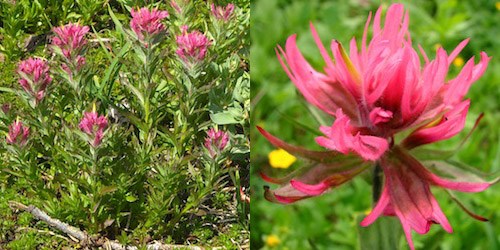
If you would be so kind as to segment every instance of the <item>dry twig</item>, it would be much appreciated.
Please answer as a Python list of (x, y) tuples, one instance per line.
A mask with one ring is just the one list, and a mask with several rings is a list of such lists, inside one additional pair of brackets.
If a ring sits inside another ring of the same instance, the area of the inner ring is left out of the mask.
[[(14, 201), (9, 201), (9, 206), (14, 210), (20, 210), (31, 213), (36, 219), (46, 222), (50, 226), (59, 230), (63, 232), (72, 238), (78, 240), (82, 246), (98, 247), (102, 246), (104, 249), (111, 250), (138, 250), (138, 248), (134, 246), (125, 246), (116, 241), (112, 241), (105, 239), (105, 244), (99, 244), (92, 240), (87, 233), (79, 229), (61, 221), (57, 219), (53, 219), (43, 211), (33, 205), (27, 206), (21, 203)], [(172, 250), (176, 249), (197, 250), (204, 250), (204, 248), (196, 246), (177, 245), (169, 244), (165, 244), (158, 242), (149, 243), (146, 247), (149, 250)]]

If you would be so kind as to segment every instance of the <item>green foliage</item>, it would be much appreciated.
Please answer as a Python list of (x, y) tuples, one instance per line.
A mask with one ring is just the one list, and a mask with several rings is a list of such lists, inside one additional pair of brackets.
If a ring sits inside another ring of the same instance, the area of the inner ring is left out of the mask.
[[(267, 154), (274, 148), (254, 127), (260, 126), (289, 143), (311, 149), (321, 149), (314, 141), (315, 134), (310, 130), (317, 130), (320, 124), (331, 124), (332, 119), (306, 103), (279, 64), (274, 49), (277, 45), (283, 46), (288, 36), (297, 33), (297, 43), (307, 60), (318, 70), (325, 65), (310, 33), (309, 20), (313, 22), (325, 46), (335, 39), (345, 44), (353, 37), (360, 38), (368, 13), (377, 9), (381, 1), (318, 1), (259, 0), (252, 3), (252, 41), (251, 50), (252, 74), (251, 83), (252, 117), (251, 188), (255, 194), (252, 198), (251, 245), (257, 249), (272, 249), (265, 241), (269, 235), (276, 235), (281, 242), (274, 249), (361, 249), (357, 218), (371, 209), (371, 173), (366, 173), (324, 195), (286, 206), (269, 203), (263, 197), (265, 183), (257, 174), (267, 164)], [(472, 100), (465, 131), (470, 130), (479, 114), (484, 112), (485, 116), (476, 130), (456, 155), (452, 159), (472, 166), (479, 171), (494, 173), (500, 169), (499, 145), (500, 137), (496, 124), (500, 116), (499, 92), (500, 70), (499, 40), (495, 36), (500, 30), (498, 24), (500, 16), (494, 1), (458, 1), (454, 0), (434, 1), (402, 1), (410, 11), (410, 32), (415, 45), (420, 43), (429, 55), (434, 55), (436, 45), (440, 43), (448, 52), (465, 38), (471, 37), (470, 43), (460, 55), (465, 60), (475, 55), (476, 61), (481, 50), (493, 57), (484, 76), (471, 87), (468, 97)], [(496, 249), (500, 245), (499, 203), (499, 184), (483, 192), (475, 194), (456, 193), (457, 198), (475, 212), (488, 218), (491, 222), (479, 222), (469, 217), (441, 189), (432, 190), (454, 229), (453, 234), (448, 234), (438, 226), (433, 226), (427, 235), (413, 234), (416, 249)], [(465, 132), (450, 140), (427, 146), (428, 149), (453, 150), (465, 136)], [(460, 68), (452, 65), (450, 78), (457, 73)], [(403, 237), (398, 248), (407, 249), (407, 245)], [(392, 1), (382, 1), (382, 5), (388, 6)], [(291, 168), (303, 163), (298, 161)]]
[[(249, 186), (249, 139), (250, 84), (248, 68), (249, 40), (249, 1), (241, 1), (232, 18), (226, 23), (211, 17), (210, 4), (203, 1), (189, 1), (183, 7), (190, 15), (177, 14), (168, 3), (153, 4), (171, 15), (165, 22), (166, 31), (141, 41), (129, 27), (130, 15), (128, 10), (144, 5), (144, 1), (38, 1), (2, 2), (1, 50), (10, 60), (2, 66), (7, 77), (0, 78), (0, 103), (9, 101), (11, 108), (8, 113), (0, 112), (0, 128), (2, 135), (7, 133), (9, 125), (18, 117), (31, 128), (27, 146), (9, 145), (2, 139), (0, 143), (0, 236), (0, 248), (19, 249), (21, 242), (32, 248), (52, 247), (50, 234), (37, 238), (39, 225), (30, 226), (29, 233), (21, 235), (16, 229), (24, 226), (24, 222), (15, 217), (7, 206), (7, 201), (14, 200), (39, 207), (53, 217), (85, 230), (91, 234), (104, 236), (125, 243), (146, 243), (153, 238), (183, 244), (193, 234), (204, 232), (200, 245), (219, 244), (210, 240), (230, 231), (232, 226), (248, 231), (249, 222), (248, 207), (240, 198), (240, 187)], [(37, 55), (48, 59), (53, 80), (41, 102), (36, 102), (16, 83), (19, 78), (15, 73), (19, 57), (24, 53), (20, 39), (25, 34), (45, 34), (52, 37), (51, 28), (71, 21), (90, 26), (89, 41), (82, 55), (86, 56), (86, 64), (80, 69), (77, 64), (66, 58), (60, 48), (47, 44), (36, 49)], [(193, 67), (187, 67), (175, 53), (177, 47), (175, 36), (181, 34), (180, 24), (189, 24), (189, 30), (198, 30), (206, 35), (212, 42), (205, 59)], [(105, 115), (109, 121), (102, 144), (93, 148), (88, 142), (91, 138), (79, 129), (78, 125), (85, 111), (90, 111), (95, 104), (97, 113)], [(209, 128), (228, 131), (230, 140), (228, 146), (212, 157), (203, 144)], [(235, 211), (227, 213), (234, 217), (228, 225), (197, 215), (202, 207)], [(233, 241), (221, 243), (227, 245), (239, 244), (245, 240), (235, 236)], [(215, 228), (200, 229), (205, 222), (212, 223)]]

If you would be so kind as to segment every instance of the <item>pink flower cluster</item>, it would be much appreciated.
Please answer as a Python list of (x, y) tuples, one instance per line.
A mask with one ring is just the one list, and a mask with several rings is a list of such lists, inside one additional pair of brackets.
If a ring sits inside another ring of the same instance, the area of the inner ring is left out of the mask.
[(233, 13), (234, 9), (234, 4), (229, 4), (223, 7), (224, 6), (216, 6), (216, 5), (212, 3), (211, 6), (211, 11), (213, 16), (217, 19), (222, 20), (227, 22), (231, 17)]
[(9, 127), (9, 131), (6, 140), (8, 144), (13, 144), (21, 146), (23, 146), (27, 144), (27, 140), (30, 132), (28, 127), (23, 125), (22, 121), (18, 120), (14, 121)]
[(157, 34), (165, 30), (165, 26), (160, 22), (165, 18), (169, 16), (168, 11), (160, 11), (156, 9), (149, 10), (146, 6), (137, 11), (133, 8), (131, 11), (132, 18), (130, 22), (130, 26), (135, 33), (141, 41), (144, 41), (145, 36), (149, 36)]
[(49, 66), (47, 62), (43, 60), (36, 58), (30, 58), (20, 62), (18, 66), (17, 72), (22, 77), (18, 80), (20, 84), (26, 92), (34, 97), (37, 102), (41, 101), (45, 94), (46, 89), (52, 80), (49, 74)]
[(228, 143), (229, 139), (229, 135), (227, 132), (221, 131), (222, 130), (217, 131), (213, 128), (212, 128), (207, 131), (207, 136), (205, 139), (204, 145), (206, 149), (207, 149), (212, 157), (216, 156), (225, 149)]
[[(60, 48), (64, 56), (70, 62), (75, 65), (78, 70), (85, 64), (85, 58), (81, 55), (83, 49), (87, 42), (85, 36), (89, 31), (89, 26), (82, 26), (78, 24), (70, 23), (63, 26), (57, 27), (52, 30), (57, 35), (52, 38), (52, 45), (56, 46)], [(67, 65), (62, 66), (67, 69)]]
[(205, 58), (208, 48), (211, 44), (210, 40), (203, 34), (198, 31), (187, 32), (187, 26), (183, 26), (182, 29), (183, 34), (176, 36), (176, 40), (178, 47), (176, 54), (181, 58), (183, 62), (191, 66), (200, 62)]
[[(308, 102), (336, 118), (331, 126), (321, 126), (320, 131), (325, 135), (315, 138), (318, 144), (333, 151), (321, 152), (309, 151), (286, 144), (260, 128), (261, 133), (276, 146), (283, 147), (296, 154), (314, 159), (320, 162), (317, 166), (295, 177), (276, 190), (268, 190), (266, 196), (269, 200), (287, 203), (322, 194), (330, 188), (338, 186), (362, 172), (370, 162), (377, 162), (384, 172), (385, 180), (381, 196), (372, 212), (361, 222), (362, 226), (371, 225), (380, 215), (397, 216), (401, 222), (410, 246), (414, 250), (411, 235), (412, 230), (422, 234), (428, 232), (431, 224), (440, 224), (448, 233), (453, 230), (430, 190), (430, 185), (466, 192), (477, 192), (487, 189), (492, 183), (484, 181), (442, 178), (434, 174), (410, 154), (410, 150), (422, 145), (448, 139), (463, 130), (470, 101), (464, 98), (471, 85), (483, 75), (490, 59), (485, 52), (481, 52), (479, 63), (475, 64), (472, 57), (455, 78), (447, 80), (447, 74), (451, 64), (470, 39), (463, 40), (450, 54), (440, 47), (434, 59), (430, 59), (420, 46), (420, 54), (423, 59), (423, 67), (419, 54), (413, 47), (408, 29), (409, 17), (402, 4), (393, 4), (388, 8), (382, 28), (382, 7), (375, 14), (372, 27), (372, 38), (368, 41), (371, 13), (366, 23), (360, 48), (354, 38), (350, 41), (348, 53), (336, 39), (331, 42), (332, 58), (322, 43), (315, 29), (311, 26), (313, 37), (326, 64), (323, 72), (316, 71), (306, 60), (297, 47), (295, 34), (289, 38), (284, 49), (277, 48), (278, 58), (287, 74)], [(395, 134), (408, 130), (412, 131), (402, 141), (395, 141)], [(328, 156), (344, 160), (326, 164)], [(343, 164), (354, 164), (349, 170), (343, 169)], [(264, 176), (269, 182), (277, 180)]]
[(108, 124), (107, 118), (104, 116), (99, 116), (97, 112), (94, 110), (91, 112), (84, 112), (84, 116), (79, 125), (79, 128), (85, 133), (91, 137), (91, 140), (88, 142), (94, 147), (98, 147), (101, 143), (104, 135), (104, 131)]

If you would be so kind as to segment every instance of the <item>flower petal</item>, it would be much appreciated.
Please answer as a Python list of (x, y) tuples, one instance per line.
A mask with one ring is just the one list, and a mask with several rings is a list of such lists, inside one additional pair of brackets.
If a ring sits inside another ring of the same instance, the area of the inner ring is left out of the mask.
[(372, 223), (383, 213), (387, 215), (396, 215), (401, 222), (410, 248), (414, 249), (411, 233), (412, 229), (418, 233), (423, 234), (427, 233), (433, 223), (439, 223), (448, 233), (453, 231), (447, 219), (441, 210), (437, 202), (430, 191), (430, 184), (427, 179), (421, 177), (414, 169), (407, 166), (406, 158), (400, 158), (396, 152), (391, 156), (385, 157), (381, 159), (380, 164), (386, 177), (381, 197), (371, 214), (362, 221), (361, 225), (366, 226)]
[(290, 185), (299, 191), (308, 195), (316, 196), (321, 194), (330, 188), (338, 186), (350, 180), (355, 176), (366, 169), (365, 165), (345, 171), (336, 173), (329, 173), (328, 168), (325, 173), (319, 173), (315, 175), (321, 177), (327, 176), (325, 179), (318, 183), (312, 182), (312, 185), (306, 182), (311, 181), (303, 178), (297, 179), (293, 179), (290, 181)]
[(368, 226), (374, 222), (386, 209), (389, 204), (390, 200), (388, 189), (388, 185), (384, 185), (381, 195), (376, 205), (373, 209), (368, 216), (367, 216), (361, 221), (360, 225), (364, 227)]
[(407, 151), (400, 147), (397, 146), (393, 148), (393, 153), (403, 160), (408, 167), (412, 169), (421, 178), (426, 180), (430, 183), (434, 185), (440, 186), (444, 188), (451, 189), (463, 192), (479, 192), (485, 190), (495, 182), (498, 181), (490, 182), (466, 181), (453, 181), (439, 177), (431, 172), (416, 159), (410, 155), (409, 155)]
[[(325, 112), (333, 115), (338, 108), (342, 108), (351, 117), (357, 117), (357, 105), (354, 99), (350, 94), (337, 80), (333, 75), (325, 75), (316, 71), (305, 59), (299, 50), (296, 44), (296, 35), (289, 37), (286, 43), (285, 50), (280, 47), (275, 51), (283, 68), (292, 81), (302, 94), (306, 100)], [(321, 46), (319, 51), (322, 51)]]
[[(265, 195), (267, 199), (273, 202), (286, 203), (290, 203), (313, 196), (318, 196), (330, 188), (341, 185), (366, 169), (369, 165), (365, 164), (359, 158), (354, 160), (327, 164), (317, 164), (311, 167), (303, 168), (306, 170), (297, 172), (290, 182), (274, 190), (267, 190)], [(267, 180), (271, 180), (272, 183), (275, 179), (268, 177), (267, 175), (261, 174)]]
[[(389, 145), (386, 139), (369, 135), (361, 135), (359, 131), (356, 132), (356, 128), (350, 125), (350, 119), (342, 113), (342, 110), (337, 110), (336, 116), (337, 118), (330, 128), (326, 127), (321, 127), (320, 130), (326, 135), (321, 137), (316, 137), (316, 142), (320, 145), (327, 148), (338, 151), (344, 154), (347, 154), (352, 151), (356, 153), (366, 160), (376, 160), (387, 150)], [(354, 131), (356, 134), (352, 135)]]
[(451, 138), (452, 137), (457, 134), (464, 128), (466, 117), (470, 103), (470, 101), (466, 100), (455, 107), (451, 110), (445, 114), (441, 122), (434, 126), (429, 127), (426, 125), (420, 128), (415, 131), (404, 140), (401, 145), (407, 149), (411, 149), (421, 145), (427, 144)]

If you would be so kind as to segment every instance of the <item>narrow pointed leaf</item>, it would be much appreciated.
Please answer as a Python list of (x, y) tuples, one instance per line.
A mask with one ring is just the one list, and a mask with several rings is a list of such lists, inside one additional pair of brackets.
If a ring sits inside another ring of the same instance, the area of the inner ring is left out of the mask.
[(485, 222), (490, 220), (482, 216), (478, 215), (474, 213), (470, 210), (465, 207), (456, 197), (452, 192), (446, 189), (445, 189), (447, 193), (456, 204), (465, 212), (470, 216), (475, 219), (480, 221), (484, 221)]
[(348, 157), (334, 151), (314, 151), (303, 149), (303, 148), (291, 145), (272, 135), (261, 127), (257, 126), (257, 128), (262, 135), (272, 144), (276, 147), (281, 148), (293, 155), (320, 162), (327, 162), (333, 160)]

